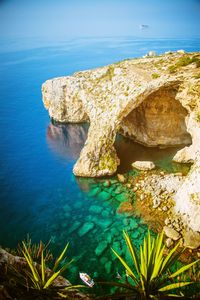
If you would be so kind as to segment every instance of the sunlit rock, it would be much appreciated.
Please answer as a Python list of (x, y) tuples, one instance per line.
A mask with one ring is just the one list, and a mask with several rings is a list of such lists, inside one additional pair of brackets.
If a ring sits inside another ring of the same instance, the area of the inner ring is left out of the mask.
[(136, 162), (132, 163), (132, 167), (133, 167), (140, 170), (151, 170), (155, 168), (155, 164), (153, 162), (149, 161), (134, 161)]
[(195, 231), (200, 231), (200, 161), (197, 161), (192, 167), (189, 173), (181, 186), (178, 190), (174, 198), (176, 204), (175, 206), (175, 210), (180, 213), (181, 213), (183, 219), (188, 226)]
[[(114, 146), (115, 137), (118, 131), (140, 143), (150, 146), (156, 146), (165, 147), (175, 145), (183, 145), (196, 144), (190, 131), (187, 127), (193, 121), (195, 117), (192, 113), (196, 108), (199, 95), (199, 91), (197, 87), (199, 80), (193, 78), (198, 70), (185, 67), (171, 73), (169, 67), (177, 62), (184, 57), (184, 54), (173, 53), (165, 57), (163, 61), (162, 56), (145, 59), (140, 59), (130, 60), (97, 69), (76, 73), (72, 76), (57, 78), (46, 81), (43, 85), (43, 98), (45, 107), (47, 108), (51, 117), (57, 121), (74, 123), (86, 121), (90, 122), (87, 140), (74, 167), (74, 171), (75, 175), (92, 177), (108, 175), (114, 174), (120, 162), (117, 156)], [(189, 56), (195, 55), (193, 54), (186, 54)]]
[(200, 233), (195, 232), (191, 231), (186, 231), (184, 234), (184, 246), (187, 247), (191, 248), (192, 249), (197, 249), (200, 245)]
[(184, 147), (173, 157), (176, 162), (189, 162), (195, 164), (175, 196), (176, 210), (182, 213), (190, 228), (200, 231), (200, 182), (200, 153), (200, 92), (199, 65), (200, 57), (199, 53), (185, 53), (181, 50), (176, 52), (154, 57), (128, 60), (96, 69), (76, 73), (71, 76), (62, 77), (48, 80), (42, 85), (43, 100), (45, 107), (49, 112), (50, 117), (59, 122), (70, 123), (78, 123), (87, 121), (90, 125), (86, 141), (73, 170), (75, 175), (85, 177), (97, 177), (114, 174), (120, 163), (114, 144), (117, 132), (139, 143), (152, 147), (157, 146), (161, 148), (178, 145)]
[(165, 235), (169, 238), (171, 238), (171, 239), (176, 241), (177, 240), (180, 238), (180, 234), (174, 229), (167, 226), (164, 226), (164, 229), (163, 227)]

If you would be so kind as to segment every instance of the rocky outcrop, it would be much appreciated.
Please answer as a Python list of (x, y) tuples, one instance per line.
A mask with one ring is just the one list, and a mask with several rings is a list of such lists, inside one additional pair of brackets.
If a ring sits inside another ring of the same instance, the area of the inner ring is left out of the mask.
[[(50, 115), (55, 121), (73, 123), (89, 121), (90, 126), (86, 143), (74, 168), (74, 175), (94, 177), (114, 174), (120, 162), (113, 145), (118, 131), (140, 143), (150, 146), (166, 147), (172, 145), (188, 145), (192, 143), (191, 147), (185, 148), (174, 158), (178, 161), (194, 161), (196, 157), (196, 146), (199, 133), (199, 124), (196, 120), (196, 109), (198, 105), (198, 101), (200, 86), (199, 79), (194, 78), (200, 70), (196, 66), (199, 54), (183, 54), (175, 53), (151, 58), (129, 60), (97, 69), (76, 73), (72, 76), (57, 78), (45, 81), (42, 88), (44, 104)], [(185, 59), (188, 65), (179, 67), (179, 61)], [(177, 65), (177, 69), (172, 72), (170, 67)]]
[[(169, 53), (159, 56), (128, 60), (97, 69), (76, 73), (70, 76), (47, 80), (42, 87), (44, 105), (49, 112), (50, 117), (57, 121), (67, 123), (89, 122), (90, 125), (86, 142), (74, 167), (74, 174), (78, 176), (95, 177), (114, 174), (120, 162), (115, 150), (114, 145), (116, 134), (118, 132), (144, 145), (164, 147), (176, 145), (186, 146), (175, 155), (174, 160), (181, 162), (191, 162), (195, 164), (181, 189), (182, 192), (178, 191), (176, 196), (177, 210), (184, 211), (192, 207), (191, 214), (194, 207), (194, 201), (199, 206), (199, 188), (189, 188), (189, 181), (193, 181), (195, 186), (199, 176), (200, 123), (200, 81), (199, 77), (200, 53)], [(180, 204), (183, 196), (188, 205), (183, 208)], [(200, 231), (200, 226), (190, 224)], [(195, 200), (191, 198), (194, 193)]]
[(181, 213), (182, 217), (192, 230), (200, 232), (200, 161), (198, 160), (192, 167), (189, 173), (180, 187), (174, 197), (175, 203), (175, 210), (180, 213)]
[[(13, 255), (8, 252), (0, 247), (0, 287), (1, 285), (0, 292), (0, 299), (4, 300), (11, 299), (37, 299), (41, 296), (34, 289), (28, 288), (28, 281), (25, 281), (26, 278), (22, 275), (28, 273), (29, 267), (27, 261), (22, 257)], [(59, 276), (53, 280), (52, 285), (56, 291), (59, 287), (60, 291), (64, 292), (64, 289), (72, 285), (68, 280), (61, 276)], [(73, 289), (73, 295), (74, 299), (81, 299), (88, 300), (91, 298), (86, 294), (80, 293), (78, 289)], [(61, 299), (64, 297), (60, 297), (56, 294), (49, 291), (50, 298), (43, 296), (47, 299)], [(45, 271), (47, 276), (52, 276), (54, 272), (50, 269), (46, 267)], [(42, 266), (35, 262), (35, 265), (40, 269)], [(24, 284), (22, 283), (24, 279)]]

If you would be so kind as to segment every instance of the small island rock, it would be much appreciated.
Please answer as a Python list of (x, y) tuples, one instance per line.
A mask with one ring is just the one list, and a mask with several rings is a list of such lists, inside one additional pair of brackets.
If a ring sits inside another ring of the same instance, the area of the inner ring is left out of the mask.
[(132, 167), (133, 167), (139, 170), (145, 170), (143, 171), (147, 170), (151, 170), (155, 168), (155, 164), (153, 162), (149, 161), (134, 161), (136, 162), (132, 163)]

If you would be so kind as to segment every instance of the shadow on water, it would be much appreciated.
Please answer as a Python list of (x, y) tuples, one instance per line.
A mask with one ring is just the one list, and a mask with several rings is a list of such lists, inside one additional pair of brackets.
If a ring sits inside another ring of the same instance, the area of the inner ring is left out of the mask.
[[(160, 147), (147, 147), (143, 145), (137, 143), (133, 141), (118, 134), (116, 138), (115, 145), (118, 157), (120, 158), (120, 165), (118, 168), (118, 173), (125, 173), (131, 170), (132, 168), (131, 164), (135, 161), (139, 160), (144, 161), (153, 161), (157, 167), (163, 169), (168, 172), (177, 172), (182, 171), (183, 173), (187, 173), (189, 169), (189, 166), (181, 164), (173, 163), (172, 159), (176, 152), (182, 148), (181, 146), (177, 147), (170, 147), (163, 149), (158, 148)], [(65, 160), (77, 160), (87, 138), (87, 136), (89, 125), (85, 123), (81, 124), (60, 124), (53, 122), (48, 125), (47, 132), (47, 138), (48, 144), (51, 150), (58, 156)]]

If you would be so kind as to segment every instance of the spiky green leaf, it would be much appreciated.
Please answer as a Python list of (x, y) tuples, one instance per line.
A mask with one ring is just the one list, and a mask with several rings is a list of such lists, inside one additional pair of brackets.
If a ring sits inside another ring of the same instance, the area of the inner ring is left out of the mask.
[(184, 272), (190, 268), (191, 267), (198, 262), (200, 261), (198, 260), (196, 260), (196, 261), (189, 264), (180, 268), (180, 269), (169, 276), (169, 278), (173, 278), (178, 276), (180, 274)]
[(60, 270), (55, 273), (48, 279), (43, 288), (44, 289), (48, 288), (53, 282), (60, 274)]
[(135, 275), (132, 271), (130, 267), (128, 265), (116, 251), (112, 248), (111, 248), (113, 252), (117, 257), (123, 265), (124, 266), (128, 273), (128, 275), (130, 275), (137, 284), (137, 279)]
[(36, 282), (40, 281), (40, 277), (34, 264), (31, 258), (31, 260), (30, 260), (28, 255), (22, 250), (22, 252), (28, 264), (29, 268), (30, 268), (32, 273), (34, 277), (34, 279)]
[(137, 254), (135, 248), (132, 243), (129, 236), (128, 235), (124, 230), (123, 232), (125, 239), (126, 243), (132, 258), (137, 272), (138, 274), (140, 273), (139, 268), (139, 260), (137, 256)]
[(53, 268), (53, 270), (54, 272), (57, 268), (59, 264), (62, 260), (66, 252), (69, 245), (69, 244), (68, 242), (60, 255), (57, 259)]
[(167, 285), (159, 289), (158, 291), (161, 292), (169, 291), (169, 290), (181, 288), (181, 287), (192, 284), (194, 282), (177, 282), (179, 283), (175, 283)]
[(41, 256), (41, 266), (42, 280), (43, 285), (45, 281), (45, 262), (43, 250), (42, 249)]

